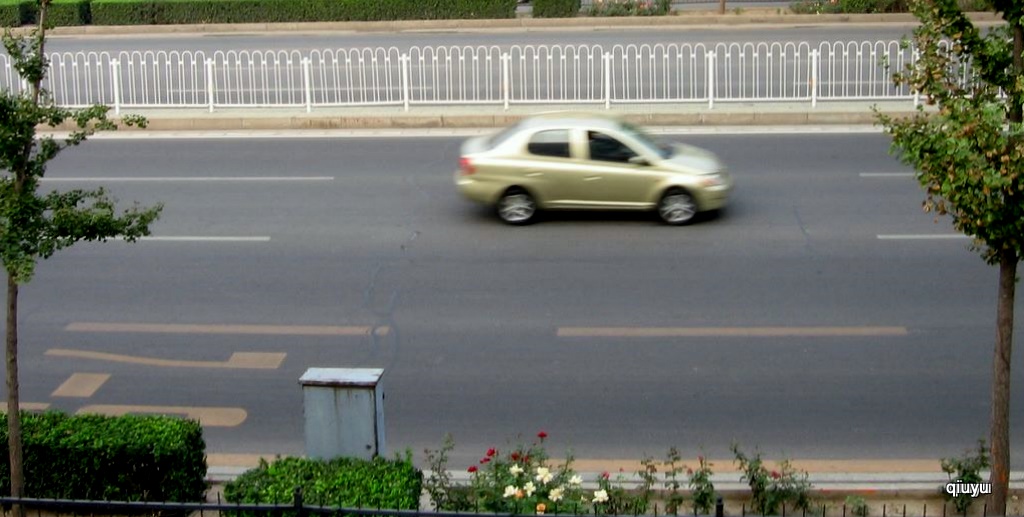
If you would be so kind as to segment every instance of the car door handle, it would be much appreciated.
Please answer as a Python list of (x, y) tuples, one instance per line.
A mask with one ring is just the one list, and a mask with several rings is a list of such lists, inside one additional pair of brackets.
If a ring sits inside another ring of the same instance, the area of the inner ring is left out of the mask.
[(528, 170), (525, 174), (526, 177), (536, 177), (543, 176), (544, 173), (542, 171), (532, 170)]
[(590, 176), (584, 178), (584, 181), (593, 181), (600, 180), (603, 178), (600, 176)]

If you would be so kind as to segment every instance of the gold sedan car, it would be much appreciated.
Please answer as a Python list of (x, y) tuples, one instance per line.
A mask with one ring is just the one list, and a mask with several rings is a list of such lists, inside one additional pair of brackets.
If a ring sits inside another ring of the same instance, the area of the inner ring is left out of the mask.
[(718, 158), (709, 152), (689, 145), (660, 143), (633, 125), (611, 115), (595, 114), (554, 113), (525, 118), (516, 124), (491, 136), (471, 138), (462, 144), (459, 167), (454, 178), (458, 191), (469, 200), (496, 207), (499, 218), (510, 224), (526, 224), (533, 221), (540, 210), (636, 210), (655, 211), (666, 224), (679, 225), (690, 224), (698, 213), (724, 208), (733, 187), (733, 181)]

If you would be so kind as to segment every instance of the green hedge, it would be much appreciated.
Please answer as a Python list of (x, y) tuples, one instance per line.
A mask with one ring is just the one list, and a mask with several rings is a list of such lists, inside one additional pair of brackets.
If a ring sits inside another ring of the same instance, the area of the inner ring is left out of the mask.
[(19, 27), (24, 25), (33, 23), (34, 19), (35, 4), (34, 0), (0, 0), (0, 26), (5, 27)]
[(384, 21), (410, 19), (465, 19), (510, 18), (515, 16), (516, 0), (305, 0), (301, 1), (291, 0), (92, 0), (91, 9), (92, 23), (98, 25), (239, 23), (334, 21)]
[[(26, 493), (32, 497), (70, 499), (195, 502), (203, 500), (206, 487), (205, 443), (199, 422), (164, 416), (135, 416), (111, 417), (99, 415), (71, 415), (55, 412), (23, 414), (23, 438)], [(0, 462), (0, 493), (10, 493), (9, 461), (4, 453), (4, 461)], [(7, 448), (7, 414), (0, 414), (0, 444)]]
[(575, 17), (579, 14), (581, 7), (581, 0), (532, 0), (532, 15), (536, 18), (560, 18)]
[(304, 501), (308, 504), (331, 506), (415, 510), (419, 508), (419, 501), (422, 489), (422, 472), (414, 467), (411, 460), (411, 454), (407, 453), (405, 458), (385, 459), (379, 457), (369, 461), (352, 458), (339, 458), (332, 460), (317, 460), (305, 458), (283, 458), (268, 464), (262, 460), (259, 467), (247, 471), (224, 486), (224, 498), (230, 503), (292, 503), (295, 488), (300, 487), (304, 495)]
[(68, 26), (87, 25), (91, 23), (90, 8), (90, 0), (53, 0), (47, 11), (48, 26)]

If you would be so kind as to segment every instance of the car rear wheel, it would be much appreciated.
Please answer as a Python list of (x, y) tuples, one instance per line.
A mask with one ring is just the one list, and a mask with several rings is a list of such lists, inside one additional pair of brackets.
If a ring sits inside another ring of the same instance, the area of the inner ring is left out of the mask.
[(658, 204), (657, 209), (659, 215), (664, 222), (671, 225), (685, 225), (691, 223), (694, 219), (698, 211), (698, 208), (695, 200), (688, 192), (678, 189), (674, 189), (667, 192), (661, 199)]
[(530, 194), (524, 190), (520, 189), (511, 189), (505, 192), (499, 200), (497, 206), (497, 213), (500, 219), (508, 224), (519, 225), (527, 224), (533, 221), (537, 212), (536, 202)]

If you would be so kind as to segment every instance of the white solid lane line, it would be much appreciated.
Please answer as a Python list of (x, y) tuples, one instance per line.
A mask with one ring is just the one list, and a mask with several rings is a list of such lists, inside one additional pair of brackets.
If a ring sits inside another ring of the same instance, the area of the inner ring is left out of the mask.
[(876, 236), (880, 240), (944, 240), (965, 239), (969, 239), (969, 236), (962, 234), (892, 234), (886, 235), (882, 234)]
[(863, 172), (858, 175), (863, 178), (880, 178), (913, 177), (915, 173), (907, 172)]
[[(139, 241), (156, 242), (270, 242), (271, 236), (145, 236), (138, 239)], [(121, 236), (111, 240), (125, 240)]]
[(213, 176), (197, 177), (184, 176), (180, 177), (44, 177), (42, 181), (47, 182), (268, 182), (315, 181), (332, 181), (336, 178), (330, 176), (317, 176), (297, 177), (275, 176)]

